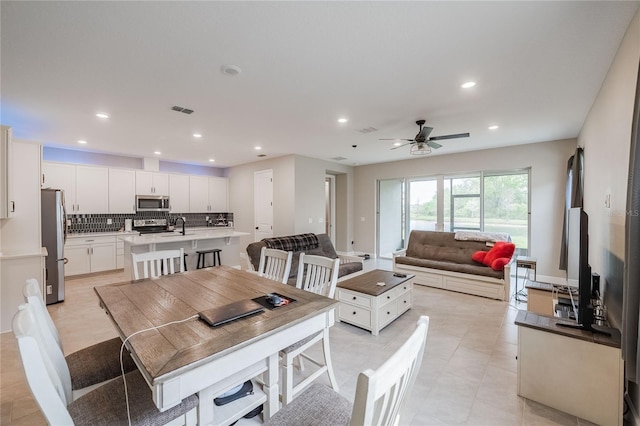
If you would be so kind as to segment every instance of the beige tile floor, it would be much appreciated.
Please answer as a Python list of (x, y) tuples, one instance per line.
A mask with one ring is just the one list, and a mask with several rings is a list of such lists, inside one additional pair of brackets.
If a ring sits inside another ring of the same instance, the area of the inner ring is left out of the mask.
[[(357, 374), (367, 368), (376, 368), (407, 338), (420, 315), (430, 315), (430, 325), (424, 361), (414, 388), (401, 418), (401, 425), (588, 425), (591, 423), (516, 396), (516, 328), (513, 321), (517, 312), (516, 307), (504, 302), (417, 286), (414, 295), (414, 307), (376, 336), (348, 324), (338, 323), (331, 330), (331, 352), (341, 393), (352, 401), (355, 390)], [(122, 271), (68, 280), (65, 302), (48, 307), (60, 332), (66, 354), (116, 335), (107, 317), (98, 306), (93, 290), (93, 286), (126, 280)], [(38, 425), (46, 423), (31, 395), (25, 381), (14, 337), (11, 333), (0, 334), (0, 425)], [(390, 263), (371, 261), (365, 263), (368, 270), (378, 266), (390, 270)], [(257, 418), (250, 420), (241, 420), (238, 425), (260, 423)]]

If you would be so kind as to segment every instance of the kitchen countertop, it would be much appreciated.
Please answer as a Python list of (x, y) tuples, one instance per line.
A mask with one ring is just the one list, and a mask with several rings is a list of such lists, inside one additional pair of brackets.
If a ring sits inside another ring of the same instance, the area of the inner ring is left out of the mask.
[(11, 250), (0, 252), (0, 260), (17, 259), (31, 257), (44, 257), (48, 256), (48, 253), (46, 247), (41, 247), (40, 250)]
[(167, 243), (171, 243), (175, 242), (201, 240), (223, 238), (227, 238), (245, 236), (251, 234), (244, 232), (239, 232), (229, 228), (210, 228), (186, 228), (186, 235), (182, 235), (180, 232), (168, 233), (155, 233), (136, 236), (119, 236), (119, 239), (125, 242), (125, 244), (136, 245)]

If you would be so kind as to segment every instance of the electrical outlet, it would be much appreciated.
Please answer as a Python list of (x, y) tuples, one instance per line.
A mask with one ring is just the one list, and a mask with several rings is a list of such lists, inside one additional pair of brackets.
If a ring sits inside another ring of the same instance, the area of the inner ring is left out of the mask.
[(71, 221), (69, 218), (67, 221), (67, 226), (71, 226)]
[(604, 204), (605, 208), (610, 208), (611, 206), (611, 194), (606, 194), (605, 196), (605, 200)]
[(107, 225), (112, 225), (113, 223), (112, 219), (110, 218), (108, 218), (107, 221)]
[(207, 215), (205, 218), (206, 221), (209, 221), (210, 219), (209, 215), (208, 217)]
[(48, 295), (52, 294), (52, 285), (47, 285), (46, 288), (46, 292)]
[(311, 218), (307, 219), (309, 220), (309, 224), (312, 224), (313, 223), (313, 219)]

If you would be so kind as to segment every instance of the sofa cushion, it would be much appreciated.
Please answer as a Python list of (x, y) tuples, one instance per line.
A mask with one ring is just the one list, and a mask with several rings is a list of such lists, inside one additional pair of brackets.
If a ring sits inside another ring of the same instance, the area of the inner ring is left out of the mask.
[(420, 259), (426, 259), (438, 261), (445, 261), (476, 266), (478, 265), (472, 260), (472, 255), (476, 252), (488, 248), (484, 242), (472, 241), (459, 241), (455, 239), (455, 233), (449, 232), (425, 231), (411, 231), (406, 253), (406, 256)]
[(499, 241), (495, 243), (484, 258), (482, 263), (487, 266), (491, 266), (494, 260), (501, 258), (511, 258), (515, 250), (515, 245), (512, 243)]
[(484, 259), (488, 252), (486, 251), (476, 251), (472, 256), (472, 260), (481, 264), (483, 264)]
[(510, 262), (510, 258), (498, 258), (493, 261), (490, 267), (494, 270), (499, 271), (503, 270), (505, 265), (509, 263)]
[(503, 270), (496, 271), (486, 266), (474, 264), (475, 265), (457, 263), (446, 261), (423, 259), (406, 256), (395, 257), (396, 265), (404, 265), (429, 268), (476, 275), (485, 276), (498, 279), (502, 279), (504, 275)]

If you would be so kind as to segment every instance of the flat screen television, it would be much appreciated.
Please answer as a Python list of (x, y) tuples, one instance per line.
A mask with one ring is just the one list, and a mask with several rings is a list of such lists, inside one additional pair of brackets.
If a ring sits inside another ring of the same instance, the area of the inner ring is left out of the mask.
[(568, 215), (567, 266), (567, 285), (572, 295), (577, 292), (577, 301), (572, 297), (574, 311), (577, 323), (559, 323), (563, 326), (577, 328), (599, 333), (610, 334), (606, 327), (601, 327), (593, 324), (594, 320), (594, 310), (591, 304), (592, 286), (592, 274), (589, 259), (588, 215), (581, 207), (569, 208)]

